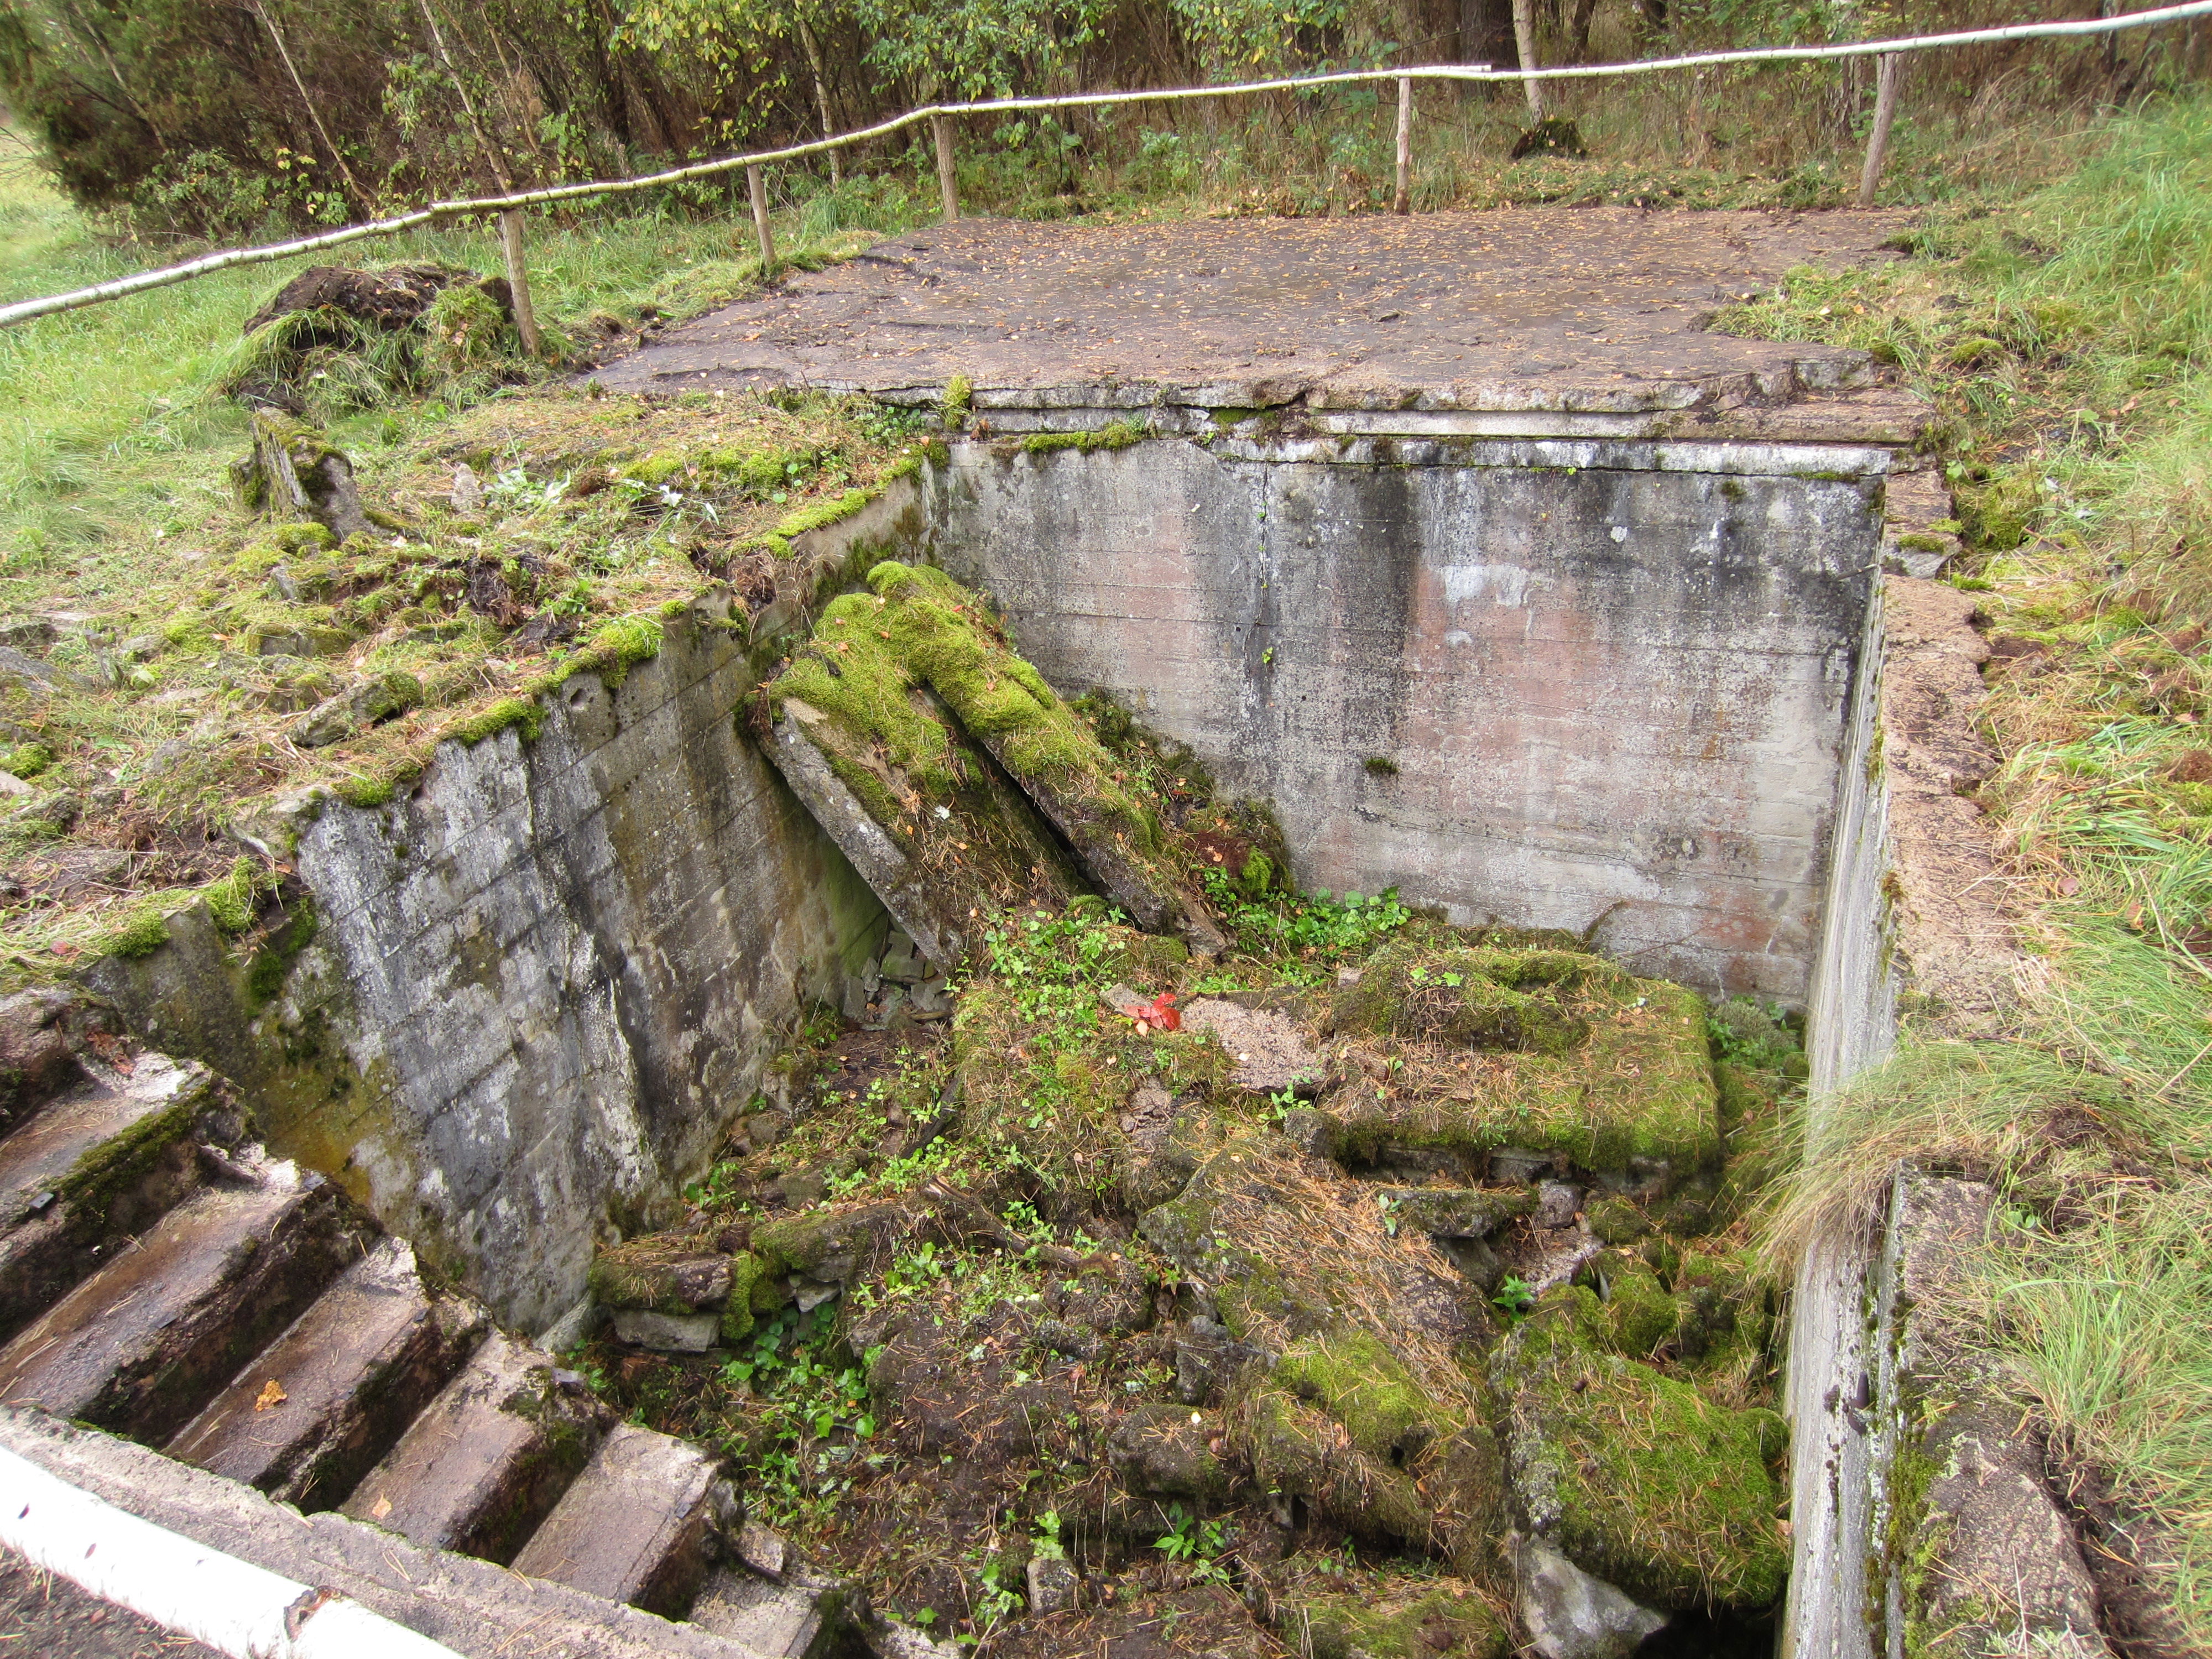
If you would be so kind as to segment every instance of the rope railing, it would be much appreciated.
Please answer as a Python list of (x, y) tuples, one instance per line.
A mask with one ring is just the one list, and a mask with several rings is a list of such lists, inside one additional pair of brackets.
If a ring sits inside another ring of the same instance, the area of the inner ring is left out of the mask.
[[(1226, 84), (995, 99), (923, 106), (870, 126), (767, 150), (736, 155), (629, 178), (553, 185), (495, 196), (441, 201), (410, 211), (274, 244), (223, 251), (66, 293), (0, 306), (0, 328), (96, 305), (244, 265), (288, 260), (471, 216), (514, 216), (526, 210), (655, 190), (746, 170), (764, 270), (775, 263), (759, 170), (890, 137), (927, 121), (933, 126), (945, 218), (958, 217), (950, 124), (957, 118), (1228, 98), (1320, 87), (1397, 82), (1399, 89), (1397, 209), (1406, 210), (1413, 82), (1416, 81), (1489, 84), (1604, 78), (1729, 65), (1876, 58), (1884, 64), (1860, 200), (1870, 204), (1896, 100), (1897, 68), (1905, 54), (1951, 47), (2092, 36), (2212, 16), (2212, 0), (2186, 2), (2114, 16), (1999, 26), (1943, 33), (1804, 46), (1748, 48), (1603, 64), (1501, 69), (1485, 64), (1449, 64), (1329, 72)], [(518, 229), (508, 229), (509, 265), (519, 265), (522, 250)], [(520, 269), (511, 271), (519, 289), (526, 288)]]

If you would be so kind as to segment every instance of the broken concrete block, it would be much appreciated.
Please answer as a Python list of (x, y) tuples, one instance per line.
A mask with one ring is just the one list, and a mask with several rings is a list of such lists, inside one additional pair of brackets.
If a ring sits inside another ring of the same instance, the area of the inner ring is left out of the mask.
[(618, 1340), (631, 1345), (668, 1352), (703, 1352), (717, 1344), (721, 1322), (720, 1316), (713, 1313), (683, 1316), (663, 1314), (648, 1310), (616, 1309), (611, 1316)]

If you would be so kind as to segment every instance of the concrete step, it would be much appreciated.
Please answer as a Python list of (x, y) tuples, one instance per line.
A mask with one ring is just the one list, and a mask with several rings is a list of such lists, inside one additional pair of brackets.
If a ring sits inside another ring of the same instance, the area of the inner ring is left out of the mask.
[(350, 1267), (266, 1350), (255, 1357), (167, 1447), (169, 1455), (239, 1480), (307, 1511), (335, 1506), (447, 1382), (483, 1337), (487, 1317), (473, 1299), (425, 1287), (409, 1244), (385, 1237)]
[(679, 1439), (625, 1423), (610, 1430), (592, 1459), (512, 1564), (514, 1571), (674, 1618), (688, 1607), (705, 1575), (718, 1530), (732, 1502), (716, 1460)]
[(199, 1184), (201, 1172), (192, 1141), (223, 1113), (214, 1076), (198, 1065), (177, 1066), (158, 1054), (140, 1055), (128, 1074), (83, 1075), (0, 1141), (0, 1341), (4, 1341), (104, 1261), (114, 1237), (149, 1224)]
[(594, 1451), (606, 1413), (577, 1379), (560, 1371), (550, 1355), (494, 1330), (465, 1368), (412, 1423), (398, 1443), (341, 1505), (345, 1515), (384, 1527), (425, 1547), (451, 1550), (504, 1565), (545, 1517)]
[[(465, 1556), (426, 1549), (393, 1534), (329, 1510), (307, 1516), (248, 1487), (100, 1431), (59, 1422), (40, 1413), (0, 1407), (0, 1448), (122, 1510), (280, 1577), (349, 1600), (471, 1659), (765, 1659), (749, 1644)], [(283, 1650), (306, 1653), (314, 1647), (310, 1622), (308, 1639)]]
[(817, 1585), (772, 1579), (738, 1565), (717, 1567), (708, 1578), (689, 1614), (689, 1622), (751, 1647), (772, 1659), (823, 1659), (837, 1645), (842, 1632), (838, 1581), (827, 1579)]
[(170, 1437), (327, 1285), (359, 1249), (347, 1236), (335, 1190), (289, 1163), (246, 1159), (247, 1181), (203, 1188), (27, 1327), (0, 1353), (0, 1403), (37, 1405), (50, 1413), (150, 1439)]

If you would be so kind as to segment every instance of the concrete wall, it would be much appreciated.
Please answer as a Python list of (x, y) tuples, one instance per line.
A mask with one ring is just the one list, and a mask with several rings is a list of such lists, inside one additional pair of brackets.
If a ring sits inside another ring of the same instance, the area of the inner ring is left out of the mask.
[(929, 481), (939, 562), (995, 596), (1027, 653), (1058, 685), (1109, 689), (1156, 729), (1194, 748), (1231, 791), (1274, 801), (1304, 885), (1372, 892), (1390, 885), (1462, 921), (1590, 929), (1603, 948), (1643, 971), (1800, 1002), (1806, 996), (1878, 532), (1881, 450), (1787, 446), (1370, 439), (1157, 441), (1090, 454), (963, 443)]
[(328, 804), (301, 830), (296, 860), (319, 924), (276, 1000), (261, 1008), (201, 913), (173, 922), (173, 945), (140, 962), (105, 963), (100, 984), (150, 1042), (205, 1058), (240, 1082), (272, 1146), (333, 1174), (386, 1222), (480, 1292), (504, 1320), (538, 1329), (578, 1299), (594, 1241), (665, 1216), (755, 1091), (805, 997), (830, 997), (884, 929), (881, 908), (738, 727), (736, 713), (755, 682), (736, 638), (711, 622), (678, 620), (659, 657), (635, 666), (617, 691), (586, 675), (562, 688), (534, 744), (511, 730), (471, 748), (448, 743), (415, 793), (372, 811)]
[[(1875, 1534), (1877, 1480), (1870, 1381), (1879, 1364), (1869, 1239), (1839, 1230), (1815, 1239), (1800, 1263), (1794, 1289), (1783, 1406), (1792, 1429), (1792, 1575), (1780, 1641), (1781, 1659), (1869, 1659), (1869, 1566), (1882, 1553)], [(1899, 982), (1884, 879), (1891, 867), (1887, 793), (1881, 764), (1883, 635), (1879, 586), (1853, 696), (1822, 927), (1808, 1008), (1808, 1136), (1818, 1136), (1832, 1092), (1889, 1054), (1896, 1041)]]

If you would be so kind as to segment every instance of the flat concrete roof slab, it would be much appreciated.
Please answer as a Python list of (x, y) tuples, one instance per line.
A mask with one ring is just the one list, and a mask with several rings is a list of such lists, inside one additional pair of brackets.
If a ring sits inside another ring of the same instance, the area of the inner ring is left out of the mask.
[(1303, 399), (1314, 407), (1680, 409), (1723, 380), (1753, 376), (1783, 387), (1843, 384), (1864, 362), (1862, 355), (1801, 343), (1741, 340), (1705, 330), (1717, 307), (1770, 289), (1794, 265), (1840, 266), (1877, 258), (1909, 216), (1891, 213), (1720, 212), (1536, 208), (1420, 216), (1107, 223), (966, 220), (919, 230), (676, 328), (595, 375), (611, 389), (653, 392), (803, 386), (887, 394), (939, 389), (957, 374), (1028, 406), (1059, 388), (1096, 407), (1099, 388), (1123, 387), (1127, 402), (1261, 408)]

